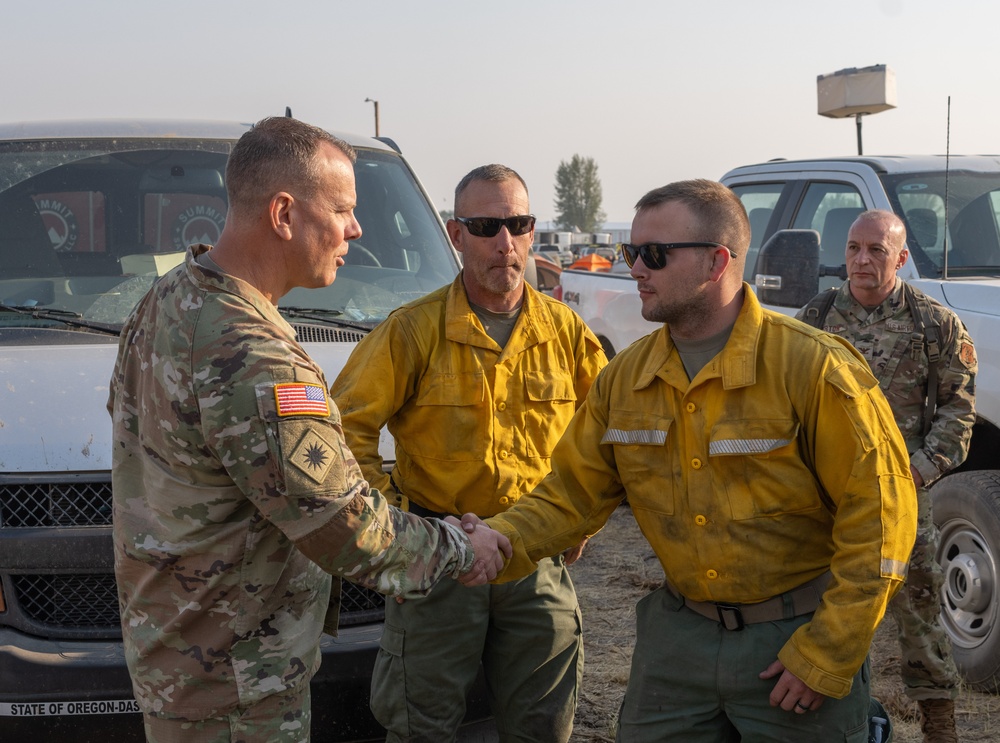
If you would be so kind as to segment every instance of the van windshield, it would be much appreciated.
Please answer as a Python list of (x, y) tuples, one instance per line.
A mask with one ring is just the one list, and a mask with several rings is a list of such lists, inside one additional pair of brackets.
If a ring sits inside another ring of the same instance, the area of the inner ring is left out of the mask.
[[(55, 323), (52, 313), (63, 312), (88, 321), (118, 326), (157, 278), (182, 261), (188, 244), (216, 242), (224, 225), (227, 209), (224, 179), (226, 161), (234, 140), (165, 138), (83, 138), (0, 143), (0, 305), (46, 312), (0, 312), (0, 328), (28, 324), (44, 326)], [(406, 163), (395, 153), (359, 148), (356, 167), (358, 206), (355, 212), (363, 231), (362, 239), (353, 242), (335, 283), (323, 289), (293, 289), (280, 304), (317, 312), (315, 321), (338, 318), (371, 328), (396, 307), (453, 280), (459, 267), (440, 222)]]
[(947, 258), (947, 273), (951, 278), (1000, 277), (1000, 174), (955, 170), (948, 174), (947, 184), (944, 172), (889, 174), (880, 176), (894, 209), (906, 222), (908, 238), (907, 244), (921, 275), (942, 278)]

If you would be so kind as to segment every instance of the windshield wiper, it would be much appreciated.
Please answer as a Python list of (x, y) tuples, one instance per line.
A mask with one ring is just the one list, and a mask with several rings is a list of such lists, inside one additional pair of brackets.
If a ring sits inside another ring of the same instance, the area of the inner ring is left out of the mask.
[(45, 309), (29, 306), (7, 305), (0, 302), (0, 310), (29, 316), (35, 319), (60, 322), (69, 326), (94, 330), (117, 336), (121, 335), (121, 326), (85, 320), (81, 314), (73, 311), (58, 309)]
[(372, 331), (375, 322), (367, 323), (347, 320), (337, 317), (344, 314), (341, 310), (296, 307), (292, 306), (278, 306), (277, 308), (280, 313), (289, 317), (315, 320), (319, 322), (334, 324), (339, 327), (351, 328), (367, 332)]

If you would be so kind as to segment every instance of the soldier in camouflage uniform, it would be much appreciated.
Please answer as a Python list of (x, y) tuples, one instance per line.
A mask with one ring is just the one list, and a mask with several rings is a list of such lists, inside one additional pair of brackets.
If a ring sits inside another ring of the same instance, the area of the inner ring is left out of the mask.
[(336, 632), (340, 582), (343, 577), (386, 594), (414, 599), (423, 596), (444, 576), (479, 586), (495, 575), (510, 544), (483, 529), (468, 535), (452, 524), (423, 520), (390, 507), (379, 491), (370, 488), (344, 441), (339, 413), (327, 395), (327, 381), (276, 309), (278, 299), (294, 286), (324, 286), (333, 281), (351, 240), (362, 234), (355, 217), (354, 150), (325, 132), (292, 119), (266, 119), (240, 138), (226, 168), (231, 212), (217, 246), (193, 245), (184, 264), (163, 277), (136, 307), (123, 330), (109, 398), (115, 441), (113, 468), (115, 563), (127, 663), (150, 741), (307, 741), (309, 737), (309, 682), (320, 662), (319, 640), (322, 631)]
[[(905, 226), (893, 212), (874, 210), (863, 213), (850, 228), (846, 253), (848, 281), (838, 289), (824, 319), (814, 308), (824, 304), (819, 296), (799, 312), (799, 318), (849, 340), (868, 361), (891, 407), (910, 452), (910, 465), (918, 496), (918, 531), (905, 586), (893, 599), (889, 608), (897, 623), (902, 651), (901, 673), (907, 695), (919, 703), (925, 741), (957, 741), (954, 719), (954, 702), (960, 681), (952, 655), (950, 641), (939, 620), (943, 575), (936, 558), (940, 535), (934, 524), (928, 486), (966, 459), (974, 420), (974, 383), (977, 367), (974, 346), (960, 319), (950, 310), (907, 284), (895, 274), (907, 259)], [(927, 387), (936, 375), (936, 391), (931, 393)]]

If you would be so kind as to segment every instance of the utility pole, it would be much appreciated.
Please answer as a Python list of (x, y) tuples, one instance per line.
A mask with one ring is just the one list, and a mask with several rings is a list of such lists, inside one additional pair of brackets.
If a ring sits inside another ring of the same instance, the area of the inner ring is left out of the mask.
[(370, 98), (366, 98), (364, 102), (369, 102), (373, 103), (374, 107), (375, 135), (377, 138), (380, 134), (379, 101)]

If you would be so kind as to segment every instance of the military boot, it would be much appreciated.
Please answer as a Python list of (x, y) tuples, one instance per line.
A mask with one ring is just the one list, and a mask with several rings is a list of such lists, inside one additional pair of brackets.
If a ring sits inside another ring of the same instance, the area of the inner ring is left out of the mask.
[(918, 705), (921, 712), (921, 727), (924, 743), (958, 743), (954, 714), (955, 708), (953, 699), (929, 699), (919, 701)]

